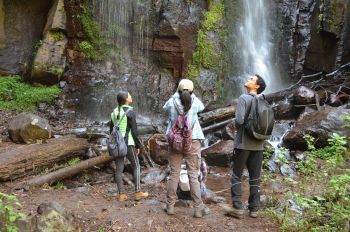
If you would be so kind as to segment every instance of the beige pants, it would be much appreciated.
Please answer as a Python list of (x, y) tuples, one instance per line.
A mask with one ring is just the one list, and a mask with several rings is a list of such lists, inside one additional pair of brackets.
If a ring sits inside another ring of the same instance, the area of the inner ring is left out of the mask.
[(170, 174), (170, 178), (168, 182), (167, 195), (167, 209), (173, 209), (175, 202), (177, 198), (177, 190), (183, 158), (185, 158), (186, 166), (188, 174), (190, 186), (190, 191), (191, 197), (194, 203), (194, 207), (197, 212), (205, 208), (201, 198), (200, 185), (198, 181), (198, 172), (200, 168), (201, 162), (201, 145), (200, 140), (193, 140), (191, 148), (188, 152), (181, 153), (170, 148), (168, 149), (169, 155), (169, 163), (171, 170)]

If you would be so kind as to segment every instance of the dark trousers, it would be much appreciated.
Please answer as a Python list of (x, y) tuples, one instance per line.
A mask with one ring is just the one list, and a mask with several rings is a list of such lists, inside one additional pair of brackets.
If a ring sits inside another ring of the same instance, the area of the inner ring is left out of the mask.
[[(127, 146), (127, 153), (126, 157), (130, 162), (132, 166), (133, 170), (133, 175), (135, 187), (135, 192), (140, 192), (140, 168), (138, 156), (136, 155), (135, 146)], [(118, 158), (114, 158), (114, 159), (116, 166), (115, 177), (115, 181), (117, 184), (119, 192), (120, 193), (124, 194), (125, 192), (123, 185), (122, 177), (124, 166), (124, 157), (116, 157)]]
[(248, 207), (251, 212), (257, 212), (259, 207), (260, 201), (260, 176), (262, 165), (263, 155), (263, 151), (254, 151), (238, 149), (234, 149), (231, 165), (230, 174), (230, 184), (232, 197), (232, 201), (233, 207), (238, 209), (242, 209), (242, 204), (241, 200), (242, 192), (241, 187), (242, 175), (245, 165), (247, 166), (249, 174), (250, 194), (248, 202)]

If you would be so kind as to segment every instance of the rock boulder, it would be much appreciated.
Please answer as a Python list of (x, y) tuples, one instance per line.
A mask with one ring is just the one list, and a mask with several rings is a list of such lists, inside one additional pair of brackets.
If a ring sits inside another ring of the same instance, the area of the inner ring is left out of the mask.
[(155, 135), (149, 139), (149, 146), (151, 158), (158, 164), (163, 165), (168, 164), (168, 144), (165, 139), (165, 135)]
[(151, 184), (155, 184), (159, 183), (164, 180), (166, 176), (165, 172), (157, 168), (149, 168), (141, 173), (140, 180), (143, 184), (144, 183), (148, 185)]
[(72, 232), (77, 230), (73, 227), (73, 226), (69, 224), (65, 217), (53, 209), (47, 209), (42, 215), (38, 224), (38, 231), (41, 232), (49, 232), (59, 231)]
[(300, 105), (304, 105), (311, 104), (315, 103), (315, 98), (316, 94), (315, 91), (309, 88), (304, 86), (300, 86), (300, 87), (296, 89), (294, 93), (294, 97), (296, 104)]
[(225, 128), (222, 134), (223, 139), (226, 140), (234, 140), (237, 134), (237, 130), (234, 125), (234, 120), (232, 120)]
[(9, 133), (10, 137), (13, 141), (17, 143), (23, 142), (28, 143), (30, 140), (43, 139), (45, 140), (51, 138), (51, 128), (47, 120), (40, 117), (31, 113), (25, 112), (16, 116), (10, 121), (9, 126)]
[(233, 140), (224, 140), (206, 149), (202, 152), (202, 156), (204, 156), (208, 165), (214, 166), (225, 167), (229, 167), (230, 165), (231, 156), (233, 152)]
[(347, 116), (346, 113), (350, 113), (350, 109), (345, 109), (341, 107), (336, 108), (330, 107), (326, 107), (319, 111), (313, 112), (304, 117), (301, 121), (298, 121), (296, 125), (287, 135), (284, 139), (284, 143), (291, 149), (300, 150), (307, 150), (307, 144), (303, 136), (305, 134), (309, 134), (316, 138), (314, 146), (317, 148), (328, 146), (329, 144), (327, 140), (330, 139), (334, 132), (342, 136), (346, 135), (349, 136), (350, 134), (350, 130), (343, 125), (349, 124), (342, 117)]

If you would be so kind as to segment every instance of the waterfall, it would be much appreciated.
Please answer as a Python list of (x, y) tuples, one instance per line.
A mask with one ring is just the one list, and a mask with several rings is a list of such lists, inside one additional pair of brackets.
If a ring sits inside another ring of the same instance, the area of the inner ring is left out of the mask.
[(269, 30), (271, 27), (268, 20), (268, 6), (269, 6), (265, 0), (242, 0), (242, 14), (235, 33), (235, 51), (239, 54), (235, 54), (237, 62), (241, 62), (237, 66), (237, 76), (235, 78), (235, 82), (241, 94), (246, 92), (244, 84), (249, 77), (258, 74), (265, 80), (267, 86), (264, 92), (265, 94), (278, 91), (282, 88), (279, 75), (274, 64), (272, 63), (273, 45), (271, 41), (272, 36)]

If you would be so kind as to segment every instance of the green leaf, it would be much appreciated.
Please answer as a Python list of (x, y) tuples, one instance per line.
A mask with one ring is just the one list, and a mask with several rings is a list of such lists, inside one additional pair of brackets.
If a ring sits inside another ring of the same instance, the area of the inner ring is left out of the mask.
[(10, 222), (14, 222), (16, 220), (17, 216), (9, 216), (9, 220)]

